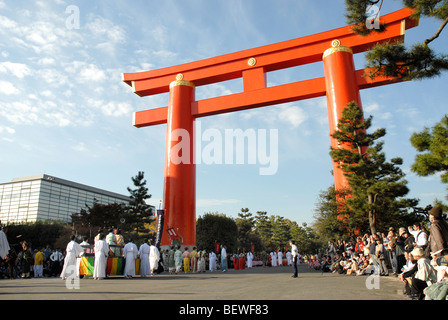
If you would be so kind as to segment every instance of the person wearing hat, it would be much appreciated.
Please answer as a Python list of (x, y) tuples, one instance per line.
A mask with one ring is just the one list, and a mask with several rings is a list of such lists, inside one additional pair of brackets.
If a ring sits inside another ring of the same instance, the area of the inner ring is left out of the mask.
[(429, 286), (437, 281), (436, 273), (434, 269), (430, 264), (430, 260), (424, 257), (424, 252), (423, 248), (415, 247), (411, 253), (411, 254), (417, 262), (417, 270), (415, 274), (412, 278), (407, 279), (413, 298), (418, 298), (419, 300), (423, 300), (425, 296), (423, 292), (425, 288)]
[(436, 258), (443, 256), (448, 260), (448, 224), (443, 220), (442, 215), (442, 209), (438, 206), (434, 206), (429, 212), (430, 220), (431, 224), (430, 231), (430, 248), (432, 256)]

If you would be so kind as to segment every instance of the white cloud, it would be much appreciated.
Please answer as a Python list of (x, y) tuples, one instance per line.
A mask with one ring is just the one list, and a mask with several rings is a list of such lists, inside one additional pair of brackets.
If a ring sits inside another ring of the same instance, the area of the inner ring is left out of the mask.
[(84, 142), (81, 142), (76, 145), (72, 147), (73, 150), (81, 152), (85, 152), (89, 150), (86, 147)]
[(120, 116), (130, 115), (131, 114), (133, 110), (132, 106), (128, 103), (118, 102), (109, 102), (101, 107), (102, 112), (107, 116), (119, 117)]
[(6, 95), (10, 95), (17, 94), (20, 92), (13, 84), (7, 81), (0, 81), (0, 93), (2, 93)]
[(32, 72), (30, 68), (25, 64), (20, 63), (16, 63), (5, 61), (7, 62), (1, 62), (0, 65), (0, 73), (6, 73), (10, 72), (12, 74), (16, 77), (21, 79), (32, 74)]
[(16, 132), (15, 129), (8, 127), (4, 127), (0, 126), (0, 133), (1, 133), (5, 132), (9, 134), (14, 134)]
[(303, 122), (305, 122), (308, 118), (307, 114), (303, 111), (303, 109), (297, 106), (287, 106), (282, 108), (282, 109), (278, 115), (279, 120), (280, 120), (289, 124), (296, 128), (300, 126)]
[(91, 22), (86, 25), (86, 28), (91, 32), (92, 36), (100, 40), (100, 44), (103, 43), (123, 43), (126, 38), (126, 32), (122, 27), (114, 25), (111, 21), (102, 17), (97, 17)]
[(377, 103), (371, 103), (369, 104), (365, 104), (367, 105), (363, 106), (363, 110), (368, 113), (371, 113), (379, 110), (380, 108), (379, 104)]

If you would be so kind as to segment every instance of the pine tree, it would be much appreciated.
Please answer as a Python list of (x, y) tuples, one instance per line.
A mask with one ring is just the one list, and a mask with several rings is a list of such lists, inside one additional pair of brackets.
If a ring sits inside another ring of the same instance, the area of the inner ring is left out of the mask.
[(402, 159), (397, 157), (387, 161), (383, 148), (384, 142), (375, 141), (385, 136), (386, 129), (378, 129), (372, 134), (367, 133), (372, 121), (372, 117), (364, 120), (362, 111), (355, 102), (350, 102), (343, 111), (342, 116), (338, 124), (338, 130), (332, 135), (344, 148), (331, 149), (330, 155), (334, 161), (338, 163), (347, 178), (350, 189), (350, 195), (344, 201), (354, 217), (361, 217), (368, 213), (368, 219), (371, 233), (376, 233), (378, 221), (385, 218), (389, 215), (397, 215), (402, 214), (404, 209), (416, 205), (417, 201), (412, 199), (408, 200), (400, 199), (408, 193), (407, 182), (404, 178), (405, 175), (399, 167), (403, 163)]
[[(404, 6), (416, 10), (412, 18), (419, 19), (421, 16), (434, 18), (441, 21), (441, 25), (435, 33), (420, 43), (415, 43), (411, 48), (407, 48), (404, 44), (390, 43), (375, 46), (366, 56), (367, 66), (375, 70), (368, 75), (372, 78), (378, 76), (383, 76), (402, 77), (407, 80), (430, 78), (440, 75), (441, 72), (448, 70), (448, 55), (442, 54), (436, 54), (429, 45), (439, 37), (448, 23), (448, 1), (444, 0), (402, 0)], [(363, 36), (370, 34), (372, 32), (381, 32), (388, 28), (383, 25), (379, 28), (368, 28), (366, 22), (370, 22), (368, 14), (373, 5), (383, 7), (383, 0), (346, 0), (346, 7), (347, 11), (346, 16), (348, 24), (355, 24), (354, 31)]]
[(151, 223), (153, 218), (153, 210), (151, 206), (146, 203), (146, 200), (151, 198), (151, 194), (148, 194), (148, 189), (146, 186), (147, 181), (144, 178), (144, 172), (139, 171), (137, 175), (131, 178), (133, 182), (134, 190), (129, 187), (127, 189), (130, 194), (130, 200), (125, 219), (125, 223), (129, 231), (146, 232), (149, 230), (145, 224)]
[(437, 173), (441, 173), (441, 181), (448, 184), (448, 115), (445, 115), (440, 122), (430, 129), (426, 128), (421, 132), (412, 134), (411, 142), (414, 147), (420, 153), (416, 155), (415, 162), (411, 168), (411, 170), (421, 176), (433, 175)]

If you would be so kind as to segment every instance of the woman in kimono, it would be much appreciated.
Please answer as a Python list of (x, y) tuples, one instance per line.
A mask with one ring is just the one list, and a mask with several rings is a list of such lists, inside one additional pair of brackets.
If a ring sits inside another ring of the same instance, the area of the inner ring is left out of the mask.
[(176, 270), (176, 274), (178, 274), (182, 269), (182, 253), (179, 246), (178, 246), (176, 251), (175, 252), (174, 257)]
[(182, 254), (184, 265), (184, 271), (185, 273), (190, 272), (190, 252), (188, 251), (188, 247), (186, 247), (184, 253)]
[(95, 255), (94, 264), (93, 279), (97, 280), (105, 278), (106, 276), (107, 258), (109, 254), (109, 246), (104, 239), (105, 239), (105, 235), (104, 234), (100, 234), (96, 242), (95, 243), (94, 249)]
[(168, 255), (169, 273), (171, 274), (175, 272), (175, 260), (174, 255), (175, 257), (175, 251), (173, 246), (170, 246), (170, 249)]
[(140, 246), (138, 254), (140, 258), (140, 274), (142, 277), (146, 277), (146, 276), (151, 274), (150, 265), (149, 261), (150, 247), (147, 242), (148, 242), (146, 239), (145, 243), (144, 243)]
[(206, 267), (205, 263), (206, 264), (205, 258), (206, 252), (207, 251), (203, 250), (198, 252), (199, 256), (198, 263), (198, 272), (205, 272)]
[(131, 240), (124, 246), (123, 250), (123, 254), (126, 260), (125, 264), (124, 275), (127, 278), (131, 278), (136, 275), (135, 274), (135, 259), (137, 258), (138, 250), (137, 246)]

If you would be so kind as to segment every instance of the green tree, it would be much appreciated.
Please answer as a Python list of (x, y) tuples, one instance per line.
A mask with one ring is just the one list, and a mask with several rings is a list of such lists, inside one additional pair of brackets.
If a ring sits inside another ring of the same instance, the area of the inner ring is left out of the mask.
[(426, 176), (433, 175), (440, 172), (441, 181), (444, 183), (448, 183), (448, 115), (445, 115), (440, 122), (436, 124), (433, 128), (426, 128), (421, 132), (412, 134), (411, 143), (415, 149), (420, 153), (415, 156), (415, 163), (412, 165), (411, 170), (420, 176)]
[(274, 246), (273, 241), (273, 236), (272, 225), (271, 221), (268, 216), (266, 211), (258, 211), (256, 212), (255, 221), (255, 229), (260, 238), (261, 241), (263, 246), (263, 250)]
[[(411, 48), (407, 48), (402, 44), (392, 42), (375, 46), (366, 56), (367, 66), (375, 69), (370, 75), (372, 78), (376, 76), (390, 76), (394, 77), (403, 76), (406, 80), (431, 78), (440, 75), (441, 71), (448, 70), (448, 56), (444, 54), (438, 54), (428, 45), (438, 38), (448, 23), (448, 1), (444, 0), (402, 0), (404, 6), (415, 10), (413, 18), (428, 17), (439, 20), (441, 24), (437, 31), (420, 43), (415, 43)], [(384, 1), (358, 0), (346, 0), (346, 16), (348, 24), (355, 24), (354, 31), (363, 36), (365, 36), (373, 32), (381, 32), (388, 28), (383, 25), (379, 29), (367, 27), (367, 22), (371, 23), (371, 19), (376, 17), (370, 17), (369, 12), (372, 4), (382, 7)]]
[(196, 232), (197, 245), (199, 248), (207, 250), (208, 252), (214, 250), (215, 241), (216, 241), (227, 246), (227, 252), (231, 252), (236, 249), (237, 241), (237, 227), (235, 220), (223, 214), (217, 213), (210, 213), (210, 211), (197, 219)]
[(313, 228), (318, 237), (324, 242), (328, 242), (330, 240), (334, 241), (338, 239), (344, 239), (347, 235), (348, 226), (339, 217), (347, 215), (351, 218), (347, 221), (351, 221), (357, 228), (361, 228), (363, 231), (367, 231), (368, 225), (368, 220), (366, 220), (364, 215), (361, 219), (356, 219), (353, 212), (352, 212), (345, 206), (341, 208), (338, 204), (337, 198), (339, 193), (338, 192), (333, 185), (327, 189), (320, 192), (314, 212), (314, 217)]
[(405, 200), (401, 199), (409, 192), (405, 175), (399, 167), (403, 163), (402, 159), (397, 157), (387, 161), (383, 148), (384, 142), (377, 142), (378, 138), (385, 137), (386, 129), (379, 129), (371, 134), (367, 133), (372, 121), (372, 116), (365, 120), (362, 111), (355, 102), (350, 102), (344, 110), (338, 124), (338, 129), (331, 136), (346, 148), (331, 148), (330, 154), (333, 160), (338, 163), (347, 178), (350, 189), (350, 195), (345, 200), (346, 204), (355, 217), (361, 217), (367, 212), (371, 234), (377, 232), (377, 222), (389, 215), (401, 213), (410, 207), (417, 205), (418, 201), (414, 199)]
[(127, 189), (130, 194), (130, 200), (124, 217), (125, 223), (123, 226), (126, 231), (134, 231), (142, 233), (149, 233), (149, 224), (153, 222), (153, 207), (147, 204), (146, 200), (151, 198), (151, 194), (148, 194), (148, 189), (146, 186), (147, 181), (144, 178), (144, 172), (139, 171), (137, 175), (131, 178), (133, 182), (134, 187), (132, 190), (129, 186)]
[(72, 214), (72, 223), (77, 233), (83, 235), (91, 237), (96, 235), (97, 230), (101, 228), (104, 230), (114, 227), (119, 227), (121, 218), (124, 216), (124, 209), (123, 205), (117, 203), (107, 204), (108, 205), (100, 204), (95, 198), (93, 206), (86, 205), (87, 209), (81, 209), (80, 212)]

